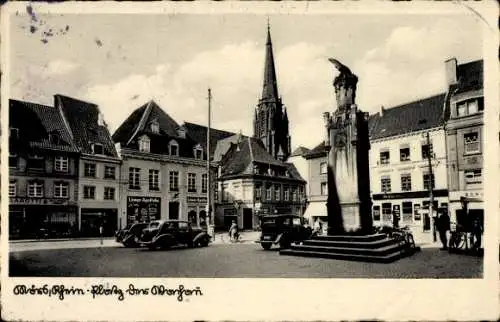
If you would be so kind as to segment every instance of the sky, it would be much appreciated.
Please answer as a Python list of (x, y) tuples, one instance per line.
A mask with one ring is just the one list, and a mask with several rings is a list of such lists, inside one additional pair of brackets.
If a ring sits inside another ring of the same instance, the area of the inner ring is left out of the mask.
[(336, 109), (332, 82), (337, 72), (327, 58), (334, 57), (350, 68), (359, 78), (356, 102), (361, 110), (372, 113), (379, 111), (381, 106), (388, 108), (445, 91), (444, 61), (455, 56), (459, 64), (482, 58), (481, 19), (466, 9), (457, 14), (438, 15), (394, 14), (246, 14), (242, 13), (222, 14), (83, 14), (38, 13), (34, 4), (32, 9), (13, 12), (10, 18), (10, 98), (52, 105), (54, 94), (61, 94), (98, 104), (112, 133), (136, 108), (152, 99), (179, 123), (190, 122), (207, 125), (207, 88), (212, 88), (212, 126), (218, 129), (253, 135), (253, 114), (262, 89), (267, 22), (269, 18), (274, 51), (279, 92), (288, 111), (293, 149), (299, 146), (311, 148), (320, 143), (324, 135), (322, 113)]

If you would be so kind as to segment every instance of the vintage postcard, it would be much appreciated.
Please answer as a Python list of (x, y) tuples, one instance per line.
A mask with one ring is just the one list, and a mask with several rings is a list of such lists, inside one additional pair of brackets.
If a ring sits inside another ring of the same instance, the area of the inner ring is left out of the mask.
[(5, 320), (77, 321), (236, 320), (492, 320), (498, 318), (500, 154), (499, 142), (497, 6), (493, 2), (477, 3), (273, 3), (201, 2), (179, 3), (47, 3), (19, 2), (2, 7), (2, 158), (2, 309)]

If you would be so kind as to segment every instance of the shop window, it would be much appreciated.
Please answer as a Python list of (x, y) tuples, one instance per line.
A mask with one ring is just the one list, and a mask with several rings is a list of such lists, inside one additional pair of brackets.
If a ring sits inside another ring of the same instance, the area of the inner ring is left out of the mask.
[(188, 173), (188, 178), (187, 176), (188, 182), (188, 192), (196, 192), (196, 174), (194, 173)]
[(411, 174), (402, 174), (401, 177), (401, 190), (404, 191), (411, 191)]
[(402, 218), (403, 222), (411, 222), (413, 217), (413, 206), (412, 202), (403, 202), (402, 205)]
[(380, 164), (385, 165), (390, 163), (390, 152), (387, 150), (380, 152)]
[(420, 221), (421, 219), (420, 208), (420, 204), (414, 204), (414, 220), (416, 221)]
[(321, 162), (320, 165), (320, 174), (326, 174), (327, 172), (327, 163), (325, 162)]
[(470, 132), (472, 133), (468, 133), (464, 134), (464, 150), (465, 154), (477, 153), (480, 152), (480, 145), (479, 139), (478, 132)]
[(140, 173), (141, 169), (139, 168), (133, 167), (129, 167), (129, 189), (135, 190), (139, 190), (140, 188)]
[(388, 176), (384, 176), (382, 177), (381, 178), (381, 192), (386, 193), (391, 192), (391, 178)]
[(104, 200), (115, 200), (115, 188), (113, 187), (104, 187)]
[(95, 199), (95, 186), (84, 186), (84, 190), (83, 191), (84, 195), (84, 199), (88, 199), (92, 200)]
[(92, 163), (84, 163), (84, 176), (86, 177), (90, 177), (95, 178), (96, 176), (96, 164)]
[(69, 196), (69, 184), (66, 182), (58, 182), (54, 183), (54, 197), (57, 198), (68, 198)]
[(328, 193), (328, 189), (327, 182), (321, 182), (321, 195), (327, 195)]
[(67, 157), (57, 156), (59, 157), (55, 157), (55, 170), (61, 172), (68, 172), (69, 166), (69, 161)]
[(405, 147), (400, 149), (400, 161), (403, 162), (410, 161), (410, 149), (409, 147)]
[(383, 203), (382, 206), (382, 220), (385, 222), (391, 222), (392, 220), (392, 204), (390, 203)]
[(44, 186), (43, 182), (37, 181), (30, 181), (28, 185), (28, 196), (31, 197), (43, 197), (44, 195)]
[(116, 168), (113, 166), (105, 166), (104, 177), (104, 179), (115, 179), (116, 175)]
[(380, 211), (380, 206), (378, 205), (374, 206), (373, 207), (373, 220), (376, 221), (380, 221), (381, 216)]
[(427, 173), (423, 175), (423, 189), (426, 190), (434, 189), (435, 187), (435, 181), (434, 174), (432, 174), (432, 176), (428, 173)]
[(15, 180), (11, 180), (9, 183), (9, 197), (15, 197), (17, 194), (17, 181)]
[(160, 171), (155, 169), (150, 169), (149, 172), (149, 190), (152, 191), (159, 191), (160, 189), (160, 182), (159, 184), (160, 176)]
[(179, 189), (179, 172), (177, 171), (170, 171), (169, 176), (169, 190), (172, 191), (178, 191)]

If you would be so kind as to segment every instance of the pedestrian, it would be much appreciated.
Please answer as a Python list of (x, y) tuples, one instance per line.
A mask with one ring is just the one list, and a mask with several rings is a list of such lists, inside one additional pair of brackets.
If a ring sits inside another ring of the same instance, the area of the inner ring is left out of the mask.
[(442, 211), (437, 221), (437, 226), (439, 233), (440, 239), (443, 246), (440, 250), (444, 250), (448, 249), (447, 233), (450, 229), (450, 218), (447, 211), (445, 210), (443, 211)]
[(399, 222), (400, 218), (399, 214), (395, 213), (394, 215), (393, 213), (393, 228), (395, 229), (399, 228)]
[(474, 249), (478, 251), (481, 247), (482, 239), (483, 228), (482, 230), (481, 220), (478, 214), (472, 219), (472, 238), (474, 239), (472, 244)]
[(314, 223), (313, 230), (313, 234), (320, 235), (321, 235), (322, 226), (321, 222), (319, 218), (316, 218), (315, 222)]

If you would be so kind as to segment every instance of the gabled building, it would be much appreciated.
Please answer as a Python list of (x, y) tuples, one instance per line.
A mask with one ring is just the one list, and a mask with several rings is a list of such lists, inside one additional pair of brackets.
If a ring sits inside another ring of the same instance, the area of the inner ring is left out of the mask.
[(399, 216), (399, 226), (407, 225), (419, 231), (432, 231), (432, 217), (429, 212), (430, 197), (431, 189), (433, 194), (433, 213), (439, 209), (448, 209), (448, 193), (446, 155), (446, 144), (444, 126), (446, 119), (446, 109), (447, 95), (443, 93), (386, 109), (382, 107), (379, 113), (371, 116), (370, 121), (370, 178), (372, 201), (372, 212), (374, 225), (387, 225), (392, 226), (394, 216)]
[(28, 102), (10, 99), (9, 104), (9, 238), (67, 237), (78, 233), (78, 170), (79, 150), (74, 143), (63, 116), (58, 108)]
[(446, 75), (449, 87), (450, 97), (449, 110), (450, 116), (446, 126), (448, 177), (451, 217), (453, 221), (457, 221), (457, 215), (465, 205), (471, 217), (478, 216), (482, 219), (484, 215), (483, 157), (484, 149), (484, 121), (483, 116), (484, 108), (483, 75), (483, 61), (480, 60), (457, 65), (457, 59), (453, 58), (446, 61)]
[(81, 236), (100, 236), (99, 227), (103, 226), (103, 236), (113, 236), (120, 224), (118, 216), (118, 207), (120, 198), (119, 187), (120, 165), (121, 161), (117, 153), (109, 132), (102, 115), (97, 105), (62, 95), (54, 95), (54, 105), (63, 117), (64, 124), (74, 144), (80, 152), (78, 177), (78, 194), (79, 214), (78, 227)]
[(305, 182), (293, 165), (274, 158), (266, 149), (265, 145), (258, 139), (238, 134), (220, 141), (217, 145), (214, 160), (218, 162), (218, 194), (215, 223), (219, 227), (229, 227), (233, 220), (244, 229), (256, 229), (259, 225), (259, 215), (281, 213), (302, 214), (305, 206)]
[(303, 155), (308, 164), (308, 172), (306, 177), (307, 183), (307, 200), (308, 204), (304, 214), (305, 218), (312, 222), (319, 218), (324, 224), (323, 226), (326, 231), (327, 215), (327, 208), (326, 206), (328, 194), (327, 167), (327, 151), (324, 142), (322, 142), (308, 152)]
[[(194, 139), (188, 134), (189, 126), (181, 126), (174, 120), (152, 100), (137, 109), (120, 125), (113, 135), (114, 142), (118, 144), (118, 151), (122, 157), (120, 213), (121, 226), (129, 225), (135, 222), (146, 222), (157, 219), (177, 219), (188, 220), (203, 226), (207, 218), (206, 208), (208, 200), (207, 193), (209, 191), (206, 164), (207, 153), (205, 144)], [(214, 189), (209, 189), (212, 194)]]

